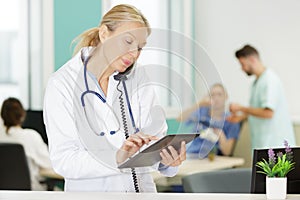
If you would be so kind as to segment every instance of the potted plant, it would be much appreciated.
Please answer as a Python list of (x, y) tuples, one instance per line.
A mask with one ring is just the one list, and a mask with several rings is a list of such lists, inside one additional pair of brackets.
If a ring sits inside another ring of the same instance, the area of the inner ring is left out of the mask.
[(295, 162), (293, 162), (293, 153), (287, 141), (284, 141), (285, 150), (285, 154), (281, 152), (277, 153), (277, 158), (276, 156), (273, 150), (274, 149), (269, 149), (268, 152), (268, 161), (264, 159), (261, 161), (257, 162), (256, 166), (262, 170), (257, 172), (261, 173), (266, 174), (266, 194), (268, 199), (285, 199), (286, 197), (287, 189), (286, 191), (287, 185), (287, 177), (286, 177), (289, 172), (294, 169)]

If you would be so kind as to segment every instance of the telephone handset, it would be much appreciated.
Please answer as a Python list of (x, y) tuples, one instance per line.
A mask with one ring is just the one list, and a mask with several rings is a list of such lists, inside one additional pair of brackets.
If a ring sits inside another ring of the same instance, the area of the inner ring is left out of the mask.
[(127, 68), (124, 72), (120, 72), (116, 75), (114, 75), (114, 79), (119, 81), (122, 80), (127, 80), (127, 77), (126, 76), (130, 73), (133, 68), (135, 63), (132, 64), (132, 65)]

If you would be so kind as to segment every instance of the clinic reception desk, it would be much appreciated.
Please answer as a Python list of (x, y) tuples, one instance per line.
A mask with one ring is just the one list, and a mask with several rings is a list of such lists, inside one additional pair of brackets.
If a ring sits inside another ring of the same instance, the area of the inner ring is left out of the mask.
[[(84, 199), (93, 200), (140, 200), (266, 200), (266, 194), (224, 194), (192, 193), (138, 193), (140, 194), (132, 193), (108, 193), (86, 192), (49, 192), (27, 191), (0, 191), (0, 200), (54, 200), (86, 200)], [(293, 200), (300, 199), (300, 195), (288, 195), (286, 199)]]

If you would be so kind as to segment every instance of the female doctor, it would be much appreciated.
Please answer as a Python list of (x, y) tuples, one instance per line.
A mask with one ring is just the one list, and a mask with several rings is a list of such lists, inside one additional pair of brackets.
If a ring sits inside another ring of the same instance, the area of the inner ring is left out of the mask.
[[(160, 138), (165, 134), (167, 127), (165, 120), (157, 133), (143, 133), (143, 127), (149, 125), (149, 118), (148, 113), (158, 104), (153, 88), (147, 84), (147, 78), (145, 71), (134, 65), (137, 60), (150, 32), (150, 28), (147, 19), (135, 7), (128, 5), (117, 5), (105, 14), (99, 26), (86, 31), (76, 39), (75, 56), (53, 74), (48, 83), (46, 90), (44, 102), (44, 119), (48, 136), (51, 162), (56, 172), (65, 178), (65, 191), (96, 191), (119, 192), (157, 192), (150, 172), (138, 173), (125, 173), (115, 167), (151, 142)], [(167, 176), (174, 176), (177, 172), (177, 167), (186, 159), (185, 144), (183, 141), (178, 152), (171, 146), (161, 151), (160, 155), (162, 159), (155, 169)], [(120, 107), (119, 112), (115, 103), (121, 101), (115, 94), (122, 94), (125, 100), (125, 92), (129, 93), (130, 102)], [(119, 120), (125, 105), (126, 111), (127, 119), (129, 128), (125, 134), (126, 129)], [(129, 91), (126, 91), (125, 86), (121, 87), (120, 82), (115, 76), (128, 72), (125, 82)], [(86, 109), (92, 105), (93, 114)], [(104, 131), (94, 130), (100, 126)], [(143, 88), (139, 85), (144, 84), (148, 86)], [(88, 128), (81, 128), (87, 123)], [(107, 115), (107, 111), (114, 114)], [(106, 161), (112, 159), (112, 163)], [(96, 152), (92, 150), (99, 148)], [(99, 145), (99, 141), (104, 142)], [(115, 151), (113, 147), (117, 147)]]

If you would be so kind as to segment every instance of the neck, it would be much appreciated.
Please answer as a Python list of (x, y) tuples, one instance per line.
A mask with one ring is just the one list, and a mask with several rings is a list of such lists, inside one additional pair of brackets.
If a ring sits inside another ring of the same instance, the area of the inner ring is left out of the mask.
[(103, 50), (99, 44), (93, 51), (90, 59), (86, 68), (96, 76), (99, 83), (103, 80), (108, 80), (108, 79), (114, 72), (115, 71), (111, 69), (103, 52)]
[(257, 69), (255, 73), (256, 77), (259, 78), (260, 76), (266, 69), (262, 64), (262, 63), (259, 62), (257, 65), (256, 69)]

